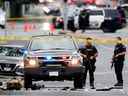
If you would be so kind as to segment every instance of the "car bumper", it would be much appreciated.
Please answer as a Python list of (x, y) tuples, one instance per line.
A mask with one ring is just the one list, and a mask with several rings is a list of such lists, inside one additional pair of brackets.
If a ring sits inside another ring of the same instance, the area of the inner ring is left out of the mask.
[(21, 68), (18, 67), (14, 70), (7, 71), (3, 70), (0, 69), (0, 75), (8, 75), (8, 76), (12, 75), (17, 76), (18, 75), (19, 76), (23, 76), (24, 74), (24, 70), (25, 69)]
[(54, 79), (59, 80), (70, 80), (74, 77), (78, 76), (84, 73), (85, 69), (82, 65), (81, 67), (76, 67), (68, 68), (70, 67), (67, 68), (63, 67), (49, 68), (51, 67), (47, 68), (49, 67), (35, 68), (25, 68), (25, 74), (26, 74), (32, 77), (32, 78), (44, 80), (50, 80)]

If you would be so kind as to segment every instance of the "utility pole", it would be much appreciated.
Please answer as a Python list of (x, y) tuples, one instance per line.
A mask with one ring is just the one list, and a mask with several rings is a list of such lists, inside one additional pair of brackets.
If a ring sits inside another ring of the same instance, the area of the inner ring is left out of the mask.
[(67, 29), (68, 18), (67, 14), (68, 16), (67, 12), (68, 14), (67, 10), (68, 12), (68, 7), (67, 0), (64, 0), (63, 3), (64, 3), (63, 6), (63, 15), (64, 19), (63, 17), (64, 23), (64, 31), (68, 30)]

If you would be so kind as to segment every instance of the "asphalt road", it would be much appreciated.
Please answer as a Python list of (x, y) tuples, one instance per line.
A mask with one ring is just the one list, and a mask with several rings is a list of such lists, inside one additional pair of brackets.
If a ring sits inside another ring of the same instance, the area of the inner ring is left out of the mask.
[[(38, 22), (33, 22), (35, 21), (31, 22), (25, 22), (21, 21), (23, 22), (9, 22), (6, 24), (6, 26), (7, 24), (6, 29), (0, 29), (0, 35), (2, 36), (6, 36), (4, 35), (8, 36), (13, 35), (22, 36), (26, 36), (41, 35), (48, 34), (50, 33), (46, 30), (51, 30), (47, 28), (46, 29), (46, 25), (48, 25), (41, 22), (40, 23)], [(103, 33), (103, 31), (101, 30), (86, 30), (84, 34), (91, 36), (100, 37), (113, 37), (117, 36), (126, 37), (128, 36), (128, 32), (127, 29), (128, 31), (128, 26), (127, 26), (124, 28), (119, 30), (118, 29), (116, 33)], [(81, 32), (79, 31), (76, 32), (81, 34)]]
[[(128, 96), (128, 53), (126, 57), (125, 65), (123, 73), (124, 79), (124, 89), (114, 89), (110, 91), (100, 92), (89, 88), (89, 79), (85, 88), (80, 90), (73, 91), (69, 90), (73, 87), (73, 82), (69, 81), (60, 82), (54, 81), (56, 82), (42, 82), (44, 81), (37, 82), (35, 83), (41, 84), (45, 84), (46, 88), (45, 88), (38, 90), (34, 90), (36, 91), (30, 90), (26, 91), (23, 89), (19, 91), (13, 90), (15, 91), (6, 91), (0, 90), (0, 95), (12, 96), (16, 96), (20, 95), (25, 96)], [(96, 45), (97, 48), (99, 52), (99, 55), (97, 59), (96, 66), (97, 68), (95, 74), (95, 82), (96, 88), (103, 88), (113, 86), (116, 81), (114, 72), (115, 71), (110, 69), (110, 64), (113, 51), (114, 45), (109, 46), (105, 45)], [(8, 25), (7, 32), (6, 36), (7, 35), (15, 35), (13, 34), (20, 35), (29, 35), (29, 34), (33, 35), (37, 34), (41, 34), (42, 30), (40, 24), (34, 24), (36, 25), (35, 29), (31, 30), (28, 30), (31, 32), (24, 32), (24, 25), (22, 24), (17, 24), (13, 29), (11, 25)], [(116, 32), (118, 33), (104, 33), (100, 30), (88, 30), (83, 34), (85, 35), (99, 37), (114, 37), (119, 36), (124, 37), (128, 37), (128, 27), (125, 28)], [(4, 35), (5, 30), (0, 30), (0, 34), (3, 35)], [(61, 90), (65, 87), (69, 87), (69, 89), (65, 90)], [(0, 78), (0, 81), (5, 81), (5, 79)], [(10, 77), (6, 78), (9, 79)], [(127, 48), (128, 50), (128, 45)], [(36, 33), (33, 33), (34, 32)]]

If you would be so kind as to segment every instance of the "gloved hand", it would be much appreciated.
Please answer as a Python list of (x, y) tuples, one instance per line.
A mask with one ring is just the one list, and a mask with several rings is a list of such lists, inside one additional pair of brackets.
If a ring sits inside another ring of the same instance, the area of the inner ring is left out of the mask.
[(113, 64), (111, 64), (111, 70), (113, 68)]
[(92, 71), (95, 72), (96, 70), (96, 66), (93, 66)]

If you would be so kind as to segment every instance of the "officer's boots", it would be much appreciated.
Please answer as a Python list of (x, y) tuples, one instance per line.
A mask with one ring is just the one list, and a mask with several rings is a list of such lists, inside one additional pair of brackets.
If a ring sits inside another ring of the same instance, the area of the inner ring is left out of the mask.
[(116, 83), (114, 86), (114, 88), (119, 89), (123, 89), (123, 83)]
[(91, 89), (95, 89), (95, 87), (93, 83), (91, 83), (90, 86)]

